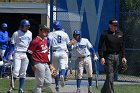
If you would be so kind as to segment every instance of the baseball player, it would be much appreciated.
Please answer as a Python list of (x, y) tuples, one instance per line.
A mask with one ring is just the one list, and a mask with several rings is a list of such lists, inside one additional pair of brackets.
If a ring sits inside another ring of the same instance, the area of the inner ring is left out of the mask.
[[(50, 33), (49, 33), (48, 37), (50, 41), (50, 45), (52, 48), (52, 63), (57, 70), (58, 72), (55, 78), (56, 90), (57, 91), (59, 91), (59, 79), (60, 79), (60, 83), (61, 87), (64, 87), (65, 83), (64, 84), (64, 79), (66, 68), (67, 63), (68, 65), (68, 57), (67, 50), (68, 52), (67, 46), (71, 45), (70, 44), (70, 40), (68, 34), (62, 29), (62, 25), (61, 25), (60, 21), (56, 21), (53, 23), (53, 27), (55, 31), (54, 31)], [(60, 73), (59, 72), (60, 70)], [(60, 74), (60, 77), (59, 76)]]
[[(23, 19), (22, 21), (21, 19), (20, 26), (19, 30), (15, 31), (13, 34), (12, 39), (11, 37), (11, 42), (14, 46), (14, 59), (13, 72), (14, 82), (19, 75), (19, 89), (18, 93), (24, 93), (23, 89), (24, 85), (24, 81), (26, 77), (26, 72), (28, 65), (29, 61), (27, 57), (26, 52), (30, 42), (31, 42), (32, 38), (32, 34), (31, 31), (27, 30), (30, 28), (30, 24), (29, 20), (25, 19)], [(12, 89), (11, 89), (7, 92), (10, 93), (12, 92)]]
[[(1, 61), (2, 59), (3, 60), (4, 54), (6, 49), (8, 45), (8, 34), (7, 30), (8, 26), (7, 23), (2, 23), (0, 33), (0, 51)], [(2, 62), (3, 62), (3, 61), (2, 61)]]
[(81, 31), (79, 30), (75, 30), (73, 34), (74, 39), (76, 40), (73, 46), (73, 48), (72, 53), (74, 50), (75, 54), (74, 52), (75, 55), (71, 55), (76, 57), (77, 54), (77, 57), (76, 62), (78, 62), (78, 67), (77, 71), (78, 69), (77, 74), (78, 74), (77, 79), (77, 89), (76, 93), (80, 93), (80, 86), (83, 73), (83, 69), (84, 65), (88, 74), (88, 82), (89, 84), (88, 89), (88, 93), (92, 93), (92, 86), (91, 88), (92, 84), (92, 71), (93, 73), (92, 69), (92, 65), (91, 56), (92, 54), (94, 58), (94, 60), (98, 60), (98, 58), (95, 53), (93, 46), (91, 44), (88, 39), (84, 38), (81, 37)]
[(39, 25), (38, 33), (39, 31), (39, 33), (37, 37), (33, 39), (29, 46), (27, 51), (27, 55), (29, 59), (29, 62), (31, 62), (32, 68), (35, 73), (36, 85), (32, 93), (42, 93), (41, 90), (41, 89), (44, 85), (49, 86), (52, 82), (52, 78), (50, 70), (48, 63), (49, 62), (48, 53), (49, 50), (48, 45), (48, 41), (45, 37), (49, 32), (49, 28), (45, 25)]

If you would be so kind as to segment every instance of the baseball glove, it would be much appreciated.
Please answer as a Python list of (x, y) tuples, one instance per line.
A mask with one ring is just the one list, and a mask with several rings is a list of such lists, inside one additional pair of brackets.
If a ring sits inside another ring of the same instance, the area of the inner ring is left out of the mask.
[(127, 63), (121, 63), (118, 67), (118, 72), (124, 73), (128, 68), (128, 67)]
[(53, 78), (55, 78), (57, 74), (57, 69), (56, 71), (55, 67), (51, 64), (49, 65), (52, 77)]

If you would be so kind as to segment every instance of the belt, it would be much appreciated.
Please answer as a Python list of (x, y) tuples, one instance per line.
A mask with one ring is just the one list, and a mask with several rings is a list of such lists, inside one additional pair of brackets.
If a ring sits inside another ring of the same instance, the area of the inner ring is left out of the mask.
[(26, 53), (26, 51), (14, 51), (17, 53)]
[(67, 51), (65, 50), (52, 50), (53, 52), (60, 51)]
[(91, 55), (86, 55), (88, 56), (78, 57), (79, 58), (85, 58), (90, 56)]
[(109, 52), (106, 54), (112, 54), (116, 55), (120, 53), (118, 52)]

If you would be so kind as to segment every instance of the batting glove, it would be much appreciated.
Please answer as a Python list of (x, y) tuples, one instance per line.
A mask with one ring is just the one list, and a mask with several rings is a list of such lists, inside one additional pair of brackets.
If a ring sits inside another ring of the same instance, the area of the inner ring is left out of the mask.
[(95, 53), (94, 55), (94, 61), (97, 61), (98, 59), (97, 55)]

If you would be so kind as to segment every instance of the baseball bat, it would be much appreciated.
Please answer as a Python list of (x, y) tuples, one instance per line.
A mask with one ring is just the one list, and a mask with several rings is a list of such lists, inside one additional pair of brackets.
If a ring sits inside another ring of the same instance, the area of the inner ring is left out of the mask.
[(11, 66), (11, 77), (10, 84), (11, 88), (15, 89), (14, 88), (15, 86), (14, 85), (13, 72), (12, 67), (12, 63)]
[(96, 88), (98, 88), (98, 70), (97, 65), (97, 61), (94, 62), (95, 68), (95, 76)]

